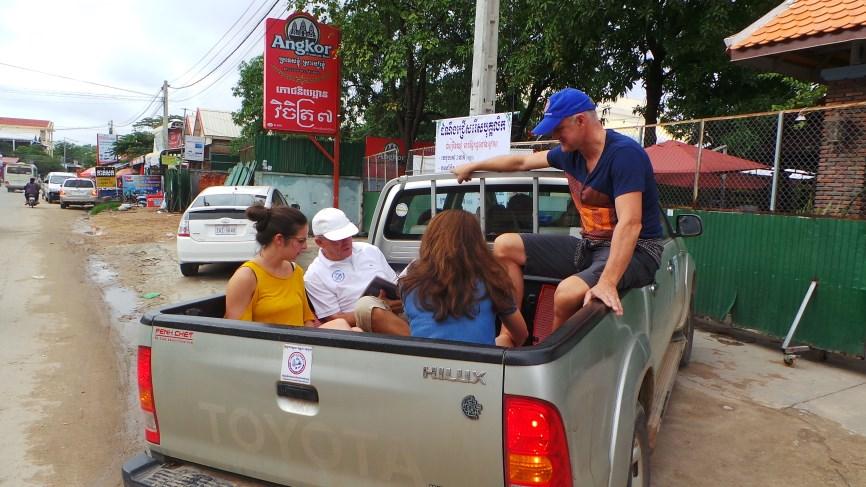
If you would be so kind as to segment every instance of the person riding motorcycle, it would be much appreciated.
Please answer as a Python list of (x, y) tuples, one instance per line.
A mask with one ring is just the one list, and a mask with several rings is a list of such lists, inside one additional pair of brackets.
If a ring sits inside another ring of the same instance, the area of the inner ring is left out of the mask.
[(38, 202), (39, 190), (40, 190), (39, 185), (35, 182), (35, 178), (30, 178), (30, 182), (24, 186), (25, 206), (28, 202), (29, 198), (32, 195)]

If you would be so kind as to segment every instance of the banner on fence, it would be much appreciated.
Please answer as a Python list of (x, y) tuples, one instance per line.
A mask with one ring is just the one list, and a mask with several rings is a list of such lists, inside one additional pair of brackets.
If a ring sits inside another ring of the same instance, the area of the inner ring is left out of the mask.
[(435, 172), (447, 172), (458, 166), (466, 163), (510, 153), (511, 121), (511, 113), (500, 113), (439, 120), (436, 122), (435, 165)]
[(162, 192), (162, 177), (153, 175), (123, 175), (121, 178), (124, 199), (135, 194), (135, 196), (142, 195), (157, 194)]

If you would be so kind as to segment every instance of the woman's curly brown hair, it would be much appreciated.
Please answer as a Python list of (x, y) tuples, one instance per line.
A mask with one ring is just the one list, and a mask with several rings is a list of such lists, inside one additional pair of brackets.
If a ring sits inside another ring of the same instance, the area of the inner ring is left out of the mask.
[(476, 291), (479, 282), (483, 284), (495, 310), (504, 310), (513, 307), (513, 286), (505, 270), (494, 258), (482, 234), (479, 223), (475, 216), (463, 210), (445, 210), (437, 214), (430, 222), (422, 238), (418, 259), (411, 264), (405, 276), (400, 279), (400, 286), (404, 296), (413, 290), (417, 291), (418, 306), (434, 313), (435, 320), (440, 321), (448, 317), (475, 317), (477, 300)]

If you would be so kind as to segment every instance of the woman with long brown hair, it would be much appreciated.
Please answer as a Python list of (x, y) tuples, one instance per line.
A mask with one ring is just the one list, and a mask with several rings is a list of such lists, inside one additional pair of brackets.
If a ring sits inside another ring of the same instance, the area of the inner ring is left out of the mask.
[[(525, 322), (513, 299), (512, 285), (504, 269), (494, 258), (487, 245), (475, 216), (463, 210), (446, 210), (437, 214), (430, 222), (422, 238), (419, 256), (409, 267), (399, 282), (406, 315), (409, 319), (412, 336), (462, 341), (490, 345), (511, 346), (523, 344), (528, 334)], [(503, 331), (497, 338), (495, 328), (496, 316), (502, 321)]]

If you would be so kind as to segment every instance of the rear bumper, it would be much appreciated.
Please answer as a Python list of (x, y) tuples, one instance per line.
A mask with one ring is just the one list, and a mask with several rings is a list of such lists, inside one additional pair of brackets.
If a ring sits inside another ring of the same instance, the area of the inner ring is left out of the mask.
[(196, 241), (189, 237), (177, 237), (177, 254), (179, 263), (206, 263), (229, 262), (243, 262), (252, 259), (258, 251), (259, 247), (255, 240), (238, 242), (206, 242)]
[(256, 480), (192, 464), (174, 461), (168, 461), (160, 456), (152, 457), (146, 453), (142, 453), (125, 462), (122, 467), (122, 478), (124, 487), (163, 487), (167, 486), (212, 487), (259, 487), (277, 485), (270, 483)]
[(95, 204), (98, 202), (98, 198), (93, 196), (83, 197), (78, 197), (60, 196), (60, 203), (73, 204), (79, 204), (83, 205), (88, 204)]

